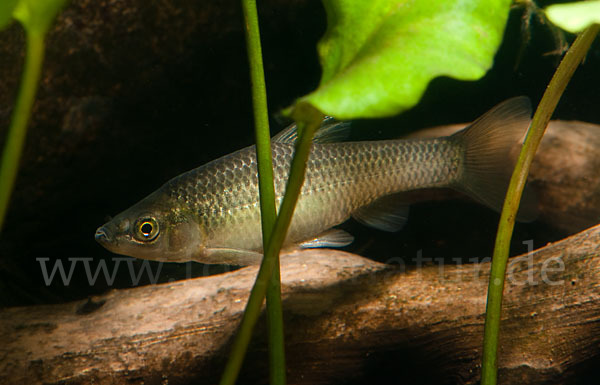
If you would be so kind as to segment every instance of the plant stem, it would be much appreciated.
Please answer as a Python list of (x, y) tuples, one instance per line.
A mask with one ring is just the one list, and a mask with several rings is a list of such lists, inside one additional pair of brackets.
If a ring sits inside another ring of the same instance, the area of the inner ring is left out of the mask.
[(561, 96), (574, 72), (585, 56), (600, 27), (594, 24), (579, 35), (561, 62), (549, 84), (536, 111), (515, 167), (506, 196), (499, 224), (492, 263), (488, 291), (484, 337), (482, 365), (482, 385), (494, 385), (497, 381), (497, 354), (502, 298), (505, 274), (510, 245), (515, 219), (522, 193), (533, 158), (554, 110)]
[(24, 70), (18, 95), (2, 157), (0, 168), (0, 231), (2, 230), (11, 195), (16, 178), (23, 147), (26, 136), (27, 126), (35, 98), (43, 61), (44, 51), (44, 33), (37, 32), (26, 28), (27, 44)]
[(285, 346), (284, 334), (283, 315), (281, 297), (281, 289), (279, 259), (279, 251), (274, 255), (277, 260), (274, 264), (273, 271), (266, 294), (267, 325), (269, 333), (268, 347), (269, 351), (270, 384), (275, 385), (284, 385), (286, 381)]
[(232, 385), (237, 377), (255, 325), (259, 315), (270, 277), (272, 276), (277, 261), (276, 257), (283, 243), (302, 187), (307, 160), (309, 155), (312, 138), (321, 121), (315, 117), (307, 124), (299, 123), (299, 135), (296, 145), (295, 153), (292, 161), (285, 194), (279, 211), (271, 237), (265, 250), (265, 254), (253, 288), (249, 297), (239, 330), (234, 341), (231, 354), (226, 365), (225, 370), (220, 382), (221, 385)]
[[(263, 249), (266, 249), (277, 215), (276, 210), (270, 135), (268, 116), (267, 100), (257, 8), (255, 0), (241, 0), (246, 26), (246, 39), (251, 79), (255, 126), (255, 134), (260, 197), (263, 241)], [(275, 253), (273, 273), (267, 291), (267, 322), (269, 333), (269, 340), (270, 384), (275, 385), (283, 385), (286, 381), (285, 350), (279, 264), (279, 254)]]

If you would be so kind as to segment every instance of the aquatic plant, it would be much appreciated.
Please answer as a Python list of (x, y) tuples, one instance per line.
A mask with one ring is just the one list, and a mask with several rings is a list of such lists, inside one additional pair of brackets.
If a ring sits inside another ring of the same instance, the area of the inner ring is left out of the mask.
[(3, 0), (0, 4), (0, 30), (5, 27), (14, 20), (19, 21), (26, 33), (27, 46), (24, 69), (20, 86), (0, 164), (0, 232), (2, 229), (4, 220), (17, 174), (19, 162), (26, 134), (26, 130), (38, 85), (44, 54), (44, 41), (46, 33), (55, 17), (66, 2), (66, 0)]

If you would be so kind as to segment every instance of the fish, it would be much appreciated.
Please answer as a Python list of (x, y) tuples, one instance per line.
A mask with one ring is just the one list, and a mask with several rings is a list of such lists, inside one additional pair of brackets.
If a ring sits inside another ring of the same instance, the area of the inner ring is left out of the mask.
[[(449, 188), (464, 193), (494, 210), (500, 212), (515, 161), (509, 154), (521, 145), (531, 120), (531, 103), (527, 97), (515, 97), (496, 106), (462, 130), (450, 136), (425, 139), (396, 139), (373, 141), (346, 141), (350, 123), (326, 118), (315, 136), (308, 159), (305, 177), (283, 248), (343, 247), (353, 242), (353, 236), (335, 227), (352, 217), (364, 225), (390, 232), (399, 231), (407, 220), (408, 206), (401, 193), (420, 189)], [(94, 239), (111, 252), (143, 259), (171, 262), (194, 261), (209, 264), (249, 265), (261, 263), (263, 249), (255, 146), (249, 146), (175, 177), (154, 192), (97, 229)], [(276, 204), (278, 208), (283, 197), (297, 137), (296, 127), (292, 125), (271, 139)], [(517, 220), (531, 221), (537, 216), (535, 198), (530, 190), (526, 187), (518, 214)]]

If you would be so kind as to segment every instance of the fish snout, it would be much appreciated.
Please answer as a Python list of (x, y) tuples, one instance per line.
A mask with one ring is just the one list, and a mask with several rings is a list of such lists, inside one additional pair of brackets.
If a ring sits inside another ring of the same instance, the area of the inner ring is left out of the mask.
[(105, 245), (109, 244), (113, 242), (113, 239), (108, 229), (104, 226), (97, 228), (95, 235), (95, 240), (100, 243), (100, 244)]

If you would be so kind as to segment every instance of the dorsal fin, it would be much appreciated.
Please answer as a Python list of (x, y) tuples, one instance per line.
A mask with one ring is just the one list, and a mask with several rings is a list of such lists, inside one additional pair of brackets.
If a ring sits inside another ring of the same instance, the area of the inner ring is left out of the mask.
[(361, 223), (367, 226), (388, 232), (395, 232), (400, 230), (405, 224), (408, 218), (409, 208), (406, 202), (402, 199), (400, 194), (395, 194), (382, 197), (369, 205), (359, 208), (351, 216)]
[[(332, 117), (327, 116), (323, 120), (320, 127), (316, 132), (312, 142), (317, 143), (326, 143), (341, 142), (347, 139), (350, 133), (350, 122), (345, 122), (337, 121)], [(272, 142), (292, 144), (297, 140), (297, 128), (295, 123), (292, 124), (272, 138)]]

